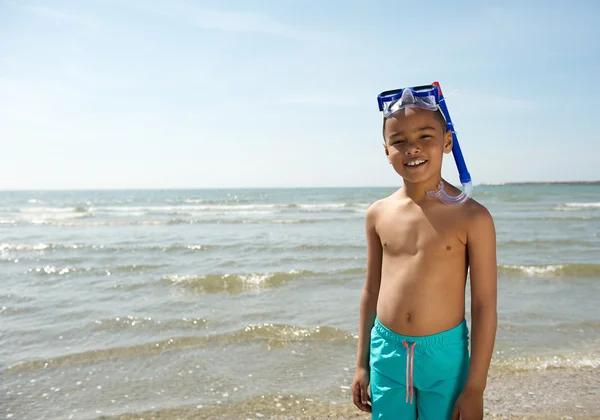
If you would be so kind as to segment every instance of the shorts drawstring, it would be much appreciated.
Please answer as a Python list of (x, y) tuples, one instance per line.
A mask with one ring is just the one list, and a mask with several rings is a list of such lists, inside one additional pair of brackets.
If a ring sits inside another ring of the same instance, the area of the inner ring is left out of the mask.
[(405, 341), (402, 341), (403, 345), (406, 347), (407, 351), (406, 381), (406, 403), (409, 403), (409, 396), (410, 394), (410, 404), (414, 403), (413, 402), (414, 389), (413, 384), (414, 356), (414, 349), (416, 345), (416, 342), (413, 342), (411, 346)]

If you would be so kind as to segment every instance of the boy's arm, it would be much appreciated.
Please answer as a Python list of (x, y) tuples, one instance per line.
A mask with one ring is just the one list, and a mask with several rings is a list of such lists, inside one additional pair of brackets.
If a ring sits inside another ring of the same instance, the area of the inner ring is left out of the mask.
[(478, 205), (474, 209), (473, 217), (469, 221), (467, 236), (467, 245), (470, 265), (472, 342), (471, 349), (471, 358), (465, 390), (483, 393), (485, 387), (494, 347), (497, 324), (497, 270), (496, 247), (496, 233), (492, 217), (485, 207)]
[(375, 320), (377, 303), (381, 277), (382, 256), (383, 252), (381, 242), (376, 230), (376, 223), (378, 202), (368, 208), (366, 216), (367, 258), (367, 265), (366, 278), (361, 297), (357, 363), (357, 368), (362, 368), (369, 369), (370, 332)]

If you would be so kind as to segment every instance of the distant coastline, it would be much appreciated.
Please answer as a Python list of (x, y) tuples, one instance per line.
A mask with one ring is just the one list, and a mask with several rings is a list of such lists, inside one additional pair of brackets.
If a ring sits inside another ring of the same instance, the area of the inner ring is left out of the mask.
[[(225, 190), (235, 191), (246, 190), (297, 190), (320, 189), (366, 189), (372, 188), (379, 189), (398, 188), (402, 185), (380, 185), (377, 186), (296, 186), (246, 187), (235, 187), (231, 186), (227, 187), (142, 187), (138, 188), (134, 187), (114, 188), (80, 188), (32, 189), (28, 188), (22, 189), (0, 189), (0, 193), (13, 193), (18, 192), (22, 193), (27, 192), (31, 193), (72, 192), (113, 192), (117, 191), (121, 192), (144, 191), (192, 191)], [(527, 181), (505, 182), (475, 183), (474, 187), (515, 186), (548, 185), (600, 185), (600, 180), (592, 181)]]
[(485, 186), (504, 186), (508, 185), (515, 186), (524, 185), (522, 186), (529, 185), (596, 185), (600, 184), (600, 180), (593, 181), (541, 181), (519, 182), (492, 183), (483, 183), (478, 185)]

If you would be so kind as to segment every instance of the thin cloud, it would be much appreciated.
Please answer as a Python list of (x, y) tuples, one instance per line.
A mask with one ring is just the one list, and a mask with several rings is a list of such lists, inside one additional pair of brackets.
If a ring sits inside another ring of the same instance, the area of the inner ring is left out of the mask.
[(228, 12), (208, 10), (196, 10), (190, 18), (195, 25), (205, 28), (236, 32), (248, 32), (261, 33), (295, 39), (305, 39), (308, 34), (277, 21), (264, 14), (253, 13)]
[(336, 37), (331, 34), (312, 29), (300, 28), (279, 21), (265, 13), (229, 11), (205, 9), (184, 1), (177, 1), (173, 0), (166, 5), (155, 3), (150, 7), (145, 3), (138, 3), (134, 7), (164, 18), (169, 18), (180, 21), (182, 20), (200, 28), (232, 32), (237, 32), (261, 34), (295, 40), (328, 42), (332, 41), (339, 42), (345, 38)]
[(352, 96), (335, 94), (313, 93), (302, 93), (296, 94), (282, 95), (281, 99), (274, 100), (276, 103), (284, 105), (309, 105), (324, 106), (347, 107), (352, 107), (359, 106), (360, 102), (358, 98)]
[(514, 97), (514, 98), (493, 94), (483, 94), (471, 92), (464, 92), (459, 89), (451, 95), (447, 96), (449, 106), (464, 109), (475, 109), (479, 112), (494, 112), (499, 111), (503, 112), (534, 111), (542, 107), (542, 104), (536, 101), (523, 98)]
[(16, 8), (24, 12), (35, 15), (52, 20), (74, 24), (88, 29), (95, 30), (100, 29), (102, 25), (95, 19), (68, 11), (61, 10), (44, 6), (22, 6), (14, 2), (6, 2), (10, 6)]

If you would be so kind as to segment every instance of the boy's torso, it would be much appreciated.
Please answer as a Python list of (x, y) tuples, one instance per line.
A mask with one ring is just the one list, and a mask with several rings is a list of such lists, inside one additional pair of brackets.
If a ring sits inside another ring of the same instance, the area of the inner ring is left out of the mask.
[(448, 206), (435, 200), (427, 201), (420, 207), (411, 201), (393, 196), (380, 201), (377, 216), (376, 229), (380, 238), (383, 252), (381, 272), (381, 282), (376, 315), (385, 326), (400, 334), (417, 336), (434, 334), (455, 327), (463, 320), (465, 305), (465, 286), (468, 263), (466, 224), (471, 203), (467, 203), (461, 206)]

